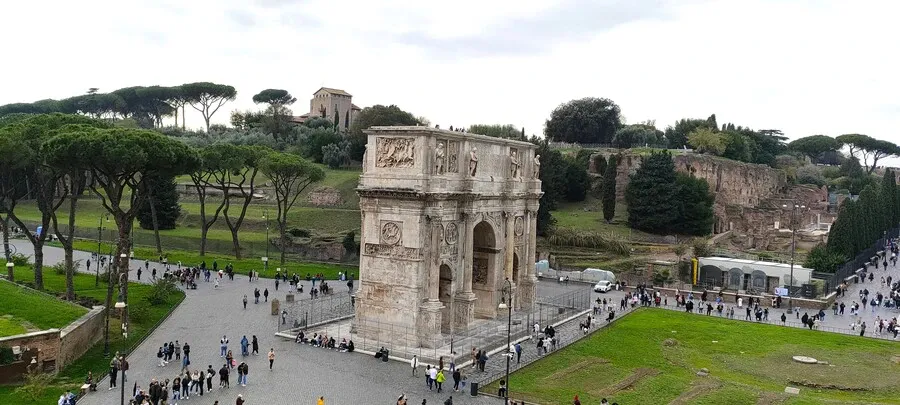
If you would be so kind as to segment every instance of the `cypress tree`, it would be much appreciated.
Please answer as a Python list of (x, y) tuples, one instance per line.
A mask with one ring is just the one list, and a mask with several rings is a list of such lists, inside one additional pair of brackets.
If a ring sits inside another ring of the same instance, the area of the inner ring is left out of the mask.
[(826, 245), (829, 252), (833, 252), (848, 257), (853, 257), (856, 253), (852, 241), (855, 232), (853, 228), (855, 224), (851, 222), (854, 214), (856, 202), (847, 198), (840, 206), (838, 216), (831, 227)]
[(614, 155), (609, 157), (605, 170), (603, 173), (602, 188), (602, 196), (601, 200), (604, 220), (608, 223), (612, 220), (615, 214), (616, 196), (616, 180), (618, 160), (616, 156)]
[(882, 201), (881, 205), (884, 212), (884, 229), (886, 230), (894, 228), (898, 222), (896, 207), (897, 189), (895, 175), (891, 169), (887, 169), (882, 180), (882, 184), (881, 195)]
[(676, 199), (680, 205), (678, 219), (679, 233), (701, 236), (711, 233), (715, 219), (713, 209), (715, 197), (709, 190), (708, 181), (687, 174), (677, 173), (678, 193)]
[(635, 229), (656, 233), (666, 233), (676, 230), (678, 217), (677, 189), (675, 167), (671, 154), (667, 151), (652, 153), (648, 156), (643, 158), (643, 162), (637, 171), (632, 177), (626, 189), (625, 197), (628, 208), (628, 220), (629, 226)]
[(150, 230), (154, 229), (152, 213), (155, 208), (158, 225), (160, 230), (176, 229), (177, 221), (181, 214), (179, 202), (179, 195), (177, 191), (177, 186), (174, 177), (162, 177), (154, 175), (148, 176), (145, 180), (149, 192), (147, 197), (148, 199), (141, 207), (137, 214), (137, 218), (142, 229), (146, 229)]

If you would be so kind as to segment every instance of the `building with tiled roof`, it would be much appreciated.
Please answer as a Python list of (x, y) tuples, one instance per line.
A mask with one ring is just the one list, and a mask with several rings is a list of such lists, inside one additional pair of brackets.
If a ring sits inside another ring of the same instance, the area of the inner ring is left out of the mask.
[(334, 122), (336, 119), (339, 127), (347, 131), (361, 108), (352, 103), (352, 95), (343, 90), (325, 87), (323, 87), (314, 92), (310, 104), (310, 108), (309, 113), (293, 117), (291, 122), (302, 123), (313, 117), (324, 117)]

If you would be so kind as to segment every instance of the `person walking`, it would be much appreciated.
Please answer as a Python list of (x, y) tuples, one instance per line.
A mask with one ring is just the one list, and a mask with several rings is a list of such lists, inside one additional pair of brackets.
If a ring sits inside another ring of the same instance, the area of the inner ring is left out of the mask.
[(265, 302), (269, 302), (268, 301), (269, 292), (267, 288), (265, 288), (263, 294), (265, 298)]
[(238, 405), (243, 405), (244, 403), (244, 401), (241, 394), (240, 393), (237, 397), (235, 404)]
[(226, 335), (223, 335), (223, 336), (220, 341), (220, 358), (224, 358), (227, 352), (227, 346), (229, 342)]
[(255, 288), (254, 292), (255, 302), (253, 303), (258, 304), (259, 302), (260, 292), (258, 288)]
[(258, 347), (259, 349), (258, 341), (256, 335), (253, 335), (252, 338), (252, 354), (254, 355), (258, 355)]
[(189, 364), (190, 366), (190, 346), (186, 341), (182, 349), (184, 354), (183, 363), (183, 368), (188, 366)]
[(119, 361), (118, 356), (114, 356), (110, 363), (110, 369), (109, 373), (110, 381), (109, 390), (116, 388), (117, 378), (120, 364)]
[(247, 356), (249, 353), (249, 341), (245, 335), (244, 335), (240, 341), (241, 349), (242, 356)]
[(270, 348), (270, 352), (269, 350), (267, 357), (268, 357), (270, 372), (273, 368), (273, 364), (275, 359), (275, 355), (274, 348)]
[(174, 352), (176, 360), (181, 360), (182, 348), (182, 347), (178, 340), (177, 341), (176, 339), (175, 344)]
[(442, 385), (445, 380), (446, 379), (442, 369), (438, 370), (436, 376), (435, 381), (437, 388), (437, 392), (440, 393), (442, 392)]
[(244, 293), (242, 301), (243, 303), (243, 308), (246, 310), (247, 305), (248, 301), (247, 295), (245, 294)]
[(436, 366), (430, 366), (429, 371), (429, 387), (430, 391), (432, 388), (432, 386), (433, 382), (436, 386), (437, 374), (438, 376), (438, 371)]
[(412, 370), (412, 377), (416, 377), (417, 370), (418, 364), (418, 360), (417, 355), (414, 355), (410, 361), (410, 365)]
[(208, 370), (207, 368), (206, 376), (207, 392), (211, 392), (212, 388), (212, 380), (216, 373), (214, 369), (213, 369), (211, 365), (208, 365)]
[(517, 364), (519, 364), (521, 359), (522, 351), (523, 351), (522, 347), (520, 343), (516, 343), (514, 347), (517, 358)]
[(454, 391), (459, 391), (459, 385), (461, 378), (461, 373), (459, 369), (457, 369), (452, 372), (452, 376), (454, 383), (453, 387)]

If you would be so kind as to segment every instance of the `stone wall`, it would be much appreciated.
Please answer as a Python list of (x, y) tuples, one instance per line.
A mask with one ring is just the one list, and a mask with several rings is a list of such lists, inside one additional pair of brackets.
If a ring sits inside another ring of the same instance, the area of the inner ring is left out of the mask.
[[(692, 153), (673, 155), (675, 167), (678, 172), (687, 173), (707, 180), (711, 189), (716, 195), (716, 205), (734, 204), (749, 207), (756, 207), (762, 200), (784, 191), (787, 184), (784, 172), (765, 165), (751, 164), (712, 156)], [(626, 150), (619, 162), (617, 172), (617, 182), (616, 186), (617, 198), (623, 199), (630, 176), (636, 172), (642, 161), (642, 157), (631, 153)], [(608, 157), (613, 152), (600, 152)]]
[(335, 206), (340, 206), (344, 204), (344, 202), (339, 191), (330, 187), (321, 187), (311, 192), (310, 192), (307, 198), (310, 203), (315, 206), (322, 206), (326, 207)]
[(60, 348), (57, 363), (57, 367), (61, 369), (70, 364), (81, 356), (95, 344), (101, 340), (103, 336), (105, 323), (104, 312), (105, 307), (101, 306), (95, 306), (86, 314), (77, 320), (65, 327), (60, 333)]
[(36, 362), (38, 369), (48, 373), (55, 373), (80, 357), (103, 337), (104, 327), (104, 306), (95, 306), (92, 310), (63, 329), (53, 329), (0, 338), (0, 346), (13, 348), (18, 346), (23, 353), (21, 360), (5, 366), (0, 366), (0, 384), (5, 384), (18, 382), (33, 358)]
[(0, 346), (14, 348), (18, 347), (22, 354), (20, 361), (0, 367), (0, 383), (8, 383), (21, 381), (21, 374), (27, 365), (34, 359), (39, 370), (51, 373), (58, 372), (57, 362), (60, 346), (59, 329), (49, 329), (47, 330), (0, 338)]

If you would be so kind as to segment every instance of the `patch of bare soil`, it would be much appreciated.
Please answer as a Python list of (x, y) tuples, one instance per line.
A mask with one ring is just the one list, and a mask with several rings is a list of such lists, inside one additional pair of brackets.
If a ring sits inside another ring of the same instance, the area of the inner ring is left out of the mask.
[(644, 378), (650, 377), (660, 374), (659, 370), (650, 368), (637, 368), (626, 378), (614, 385), (603, 389), (599, 391), (597, 396), (611, 396), (616, 393), (630, 389)]
[(669, 405), (683, 405), (691, 403), (696, 397), (707, 393), (712, 390), (720, 388), (722, 384), (718, 380), (712, 379), (705, 379), (692, 382), (692, 386), (689, 390), (682, 392), (679, 396), (669, 403)]
[(610, 360), (599, 358), (589, 358), (591, 359), (586, 359), (559, 370), (543, 378), (544, 380), (557, 381), (563, 381), (569, 376), (582, 373), (590, 367), (602, 364), (608, 364)]

